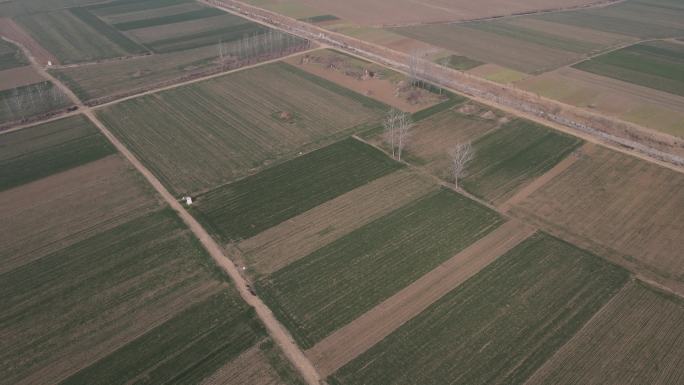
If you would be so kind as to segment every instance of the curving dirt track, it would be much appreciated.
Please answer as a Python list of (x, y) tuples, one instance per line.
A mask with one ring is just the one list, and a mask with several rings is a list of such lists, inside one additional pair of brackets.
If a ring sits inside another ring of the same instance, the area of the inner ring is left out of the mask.
[(44, 48), (32, 37), (11, 19), (2, 17), (4, 18), (0, 18), (0, 35), (8, 39), (19, 43), (26, 49), (31, 52), (31, 54), (40, 65), (45, 66), (49, 60), (54, 64), (58, 64), (57, 58)]

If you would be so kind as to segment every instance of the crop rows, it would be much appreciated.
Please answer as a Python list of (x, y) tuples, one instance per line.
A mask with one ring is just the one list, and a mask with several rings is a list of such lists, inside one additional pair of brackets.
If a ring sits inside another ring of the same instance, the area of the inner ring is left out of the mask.
[(596, 147), (585, 154), (566, 170), (545, 184), (513, 209), (519, 216), (572, 237), (573, 241), (585, 247), (595, 249), (603, 254), (615, 256), (662, 277), (684, 281), (684, 262), (681, 257), (681, 252), (684, 248), (684, 210), (684, 196), (681, 192), (684, 187), (684, 177), (681, 173), (623, 154), (600, 147)]
[(336, 372), (328, 381), (333, 384), (395, 384), (400, 383), (423, 384), (490, 384), (494, 383), (521, 384), (579, 329), (624, 285), (628, 278), (627, 272), (577, 248), (539, 232), (499, 258), (479, 273), (432, 305), (426, 310), (376, 345)]
[(567, 344), (537, 372), (527, 383), (531, 385), (544, 384), (571, 384), (602, 383), (625, 384), (677, 384), (684, 381), (684, 302), (681, 298), (657, 291), (638, 281), (628, 285)]
[(684, 45), (675, 43), (657, 41), (639, 44), (606, 54), (578, 64), (573, 67), (586, 71), (640, 85), (684, 96)]
[(0, 146), (3, 150), (0, 154), (0, 191), (51, 175), (61, 171), (102, 158), (115, 152), (113, 147), (85, 117), (79, 116), (59, 120), (46, 124), (29, 128), (0, 136)]
[(176, 194), (203, 191), (236, 179), (280, 158), (293, 156), (296, 149), (316, 147), (378, 120), (384, 110), (368, 108), (363, 96), (340, 92), (322, 79), (314, 81), (284, 63), (264, 66), (179, 88), (122, 102), (99, 111), (99, 116), (143, 161)]
[[(162, 210), (138, 218), (98, 234), (3, 274), (2, 321), (0, 325), (11, 349), (3, 351), (3, 383), (12, 383), (19, 379), (52, 382), (65, 375), (74, 373), (86, 361), (105, 359), (104, 367), (97, 364), (69, 379), (66, 383), (92, 383), (91, 372), (100, 382), (107, 378), (111, 381), (125, 375), (133, 378), (153, 373), (160, 379), (167, 380), (190, 372), (191, 368), (212, 363), (213, 358), (208, 352), (218, 351), (222, 339), (208, 339), (204, 333), (225, 331), (232, 332), (231, 323), (243, 336), (253, 334), (252, 339), (236, 337), (246, 343), (264, 335), (261, 329), (253, 326), (252, 316), (243, 316), (248, 309), (232, 291), (227, 291), (224, 279), (196, 240), (192, 238), (172, 211)], [(202, 319), (215, 319), (217, 301), (202, 308), (192, 309), (189, 305), (202, 298), (209, 298), (222, 292), (219, 298), (226, 303), (221, 314), (226, 323), (204, 323)], [(186, 325), (197, 322), (183, 334), (178, 332), (178, 323)], [(175, 315), (180, 318), (158, 327), (154, 326)], [(147, 359), (141, 359), (139, 348), (144, 348)], [(41, 371), (45, 371), (48, 377), (42, 378)], [(162, 365), (166, 360), (174, 365)]]
[(317, 206), (344, 193), (398, 169), (401, 165), (387, 158), (384, 154), (365, 144), (353, 139), (346, 139), (263, 171), (228, 185), (210, 191), (197, 197), (197, 204), (193, 206), (193, 211), (204, 225), (222, 240), (227, 241), (247, 238)]
[(490, 132), (473, 143), (475, 158), (467, 165), (466, 175), (462, 182), (465, 189), (474, 194), (490, 201), (500, 201), (509, 196), (522, 186), (551, 168), (582, 143), (581, 139), (560, 133), (528, 121), (518, 119), (506, 124), (499, 129)]
[(503, 221), (497, 214), (460, 195), (444, 189), (426, 195), (344, 236), (267, 277), (258, 282), (258, 293), (293, 334), (298, 343), (307, 349), (337, 329), (355, 319), (385, 299), (391, 296), (480, 238), (498, 226)]
[(137, 20), (113, 24), (113, 27), (121, 31), (125, 31), (139, 28), (143, 28), (161, 25), (171, 24), (186, 21), (200, 19), (211, 16), (224, 15), (225, 13), (215, 8), (203, 8), (197, 10), (176, 14), (145, 19), (141, 19)]

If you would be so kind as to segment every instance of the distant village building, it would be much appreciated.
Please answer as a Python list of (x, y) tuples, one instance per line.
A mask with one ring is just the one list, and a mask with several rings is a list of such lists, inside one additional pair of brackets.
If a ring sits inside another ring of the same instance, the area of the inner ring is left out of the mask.
[(186, 196), (181, 199), (185, 202), (185, 204), (189, 206), (193, 204), (193, 200), (192, 197), (188, 196)]

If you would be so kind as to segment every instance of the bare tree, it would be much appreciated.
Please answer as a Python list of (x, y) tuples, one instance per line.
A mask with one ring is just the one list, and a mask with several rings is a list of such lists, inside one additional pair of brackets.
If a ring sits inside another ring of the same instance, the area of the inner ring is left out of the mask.
[(452, 175), (454, 180), (455, 187), (459, 189), (459, 181), (462, 176), (464, 171), (467, 164), (474, 156), (474, 149), (473, 151), (470, 141), (465, 143), (460, 143), (453, 148), (451, 152), (452, 171)]
[(412, 86), (416, 86), (419, 81), (420, 64), (421, 66), (420, 59), (420, 54), (418, 50), (414, 50), (409, 54), (408, 61), (408, 69), (409, 81)]
[(402, 154), (405, 147), (410, 137), (410, 131), (413, 126), (413, 122), (411, 116), (407, 113), (403, 112), (399, 114), (397, 128), (397, 160), (401, 161)]
[(395, 151), (397, 139), (397, 128), (399, 121), (399, 117), (402, 113), (398, 110), (393, 108), (388, 111), (384, 120), (383, 121), (383, 125), (385, 132), (385, 141), (390, 145), (393, 159), (396, 155), (396, 151)]
[(385, 140), (390, 147), (392, 152), (392, 157), (398, 160), (401, 160), (402, 153), (408, 141), (411, 127), (412, 129), (413, 123), (411, 117), (408, 113), (403, 112), (393, 108), (394, 109), (389, 110), (383, 122), (383, 126), (385, 130)]

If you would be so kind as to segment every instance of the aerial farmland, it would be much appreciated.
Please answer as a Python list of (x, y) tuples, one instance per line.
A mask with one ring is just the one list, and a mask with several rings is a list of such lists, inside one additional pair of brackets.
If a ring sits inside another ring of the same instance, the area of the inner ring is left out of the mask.
[(4, 0), (0, 8), (0, 384), (405, 385), (442, 384), (681, 384), (684, 378), (684, 6), (676, 0), (391, 1), (233, 0)]

